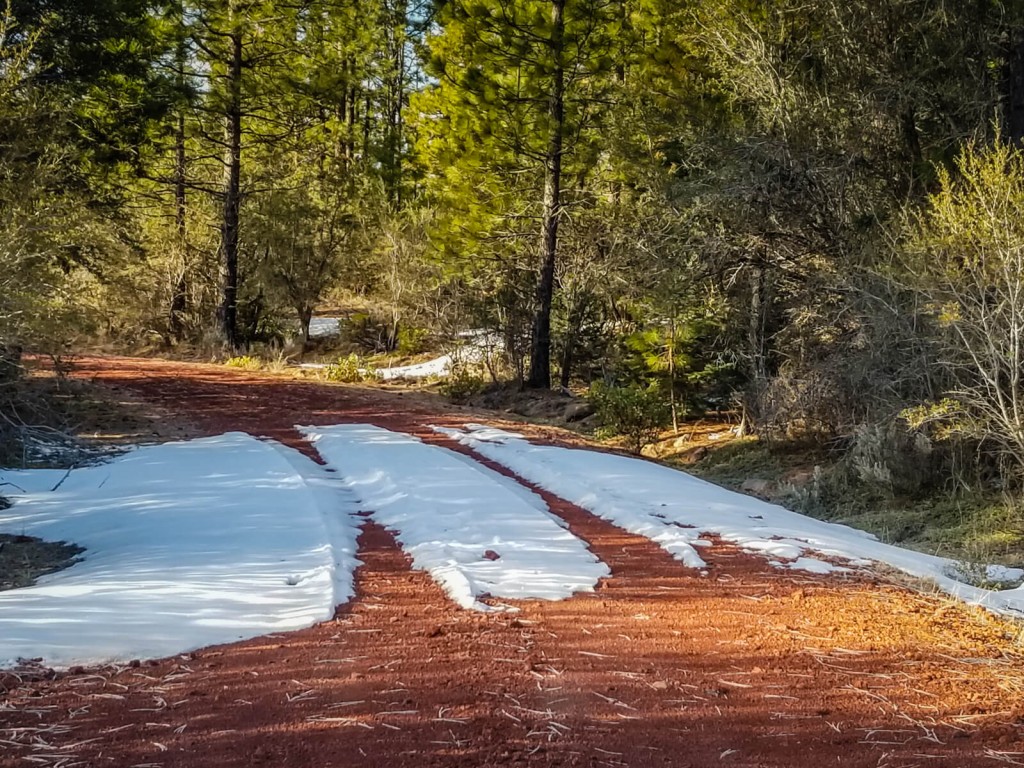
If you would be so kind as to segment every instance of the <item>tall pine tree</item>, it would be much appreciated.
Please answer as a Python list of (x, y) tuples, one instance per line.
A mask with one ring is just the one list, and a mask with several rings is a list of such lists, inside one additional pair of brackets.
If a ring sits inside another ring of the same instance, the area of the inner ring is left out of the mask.
[[(550, 387), (551, 371), (551, 315), (556, 286), (560, 223), (564, 216), (566, 198), (581, 187), (597, 138), (596, 126), (602, 110), (601, 97), (612, 69), (613, 39), (621, 29), (621, 17), (610, 0), (455, 0), (444, 5), (437, 17), (438, 32), (428, 40), (428, 70), (436, 80), (412, 105), (420, 136), (420, 157), (427, 171), (427, 188), (444, 207), (447, 227), (441, 235), (445, 248), (462, 258), (469, 250), (504, 254), (524, 247), (524, 222), (533, 222), (532, 244), (534, 280), (527, 386)], [(565, 188), (568, 177), (574, 180), (574, 189)]]

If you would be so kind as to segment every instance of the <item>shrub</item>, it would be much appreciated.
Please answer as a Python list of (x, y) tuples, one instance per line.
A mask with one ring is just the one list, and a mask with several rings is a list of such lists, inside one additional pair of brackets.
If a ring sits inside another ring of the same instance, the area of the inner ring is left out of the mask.
[(915, 495), (934, 482), (940, 457), (936, 455), (933, 443), (924, 433), (907, 429), (901, 420), (882, 424), (862, 425), (857, 428), (844, 459), (845, 464), (859, 481), (889, 495)]
[(372, 366), (364, 361), (357, 354), (353, 353), (346, 356), (339, 358), (337, 362), (325, 368), (324, 375), (328, 380), (346, 383), (355, 383), (376, 378), (376, 371)]
[(743, 382), (734, 362), (726, 359), (721, 340), (722, 326), (709, 307), (706, 314), (695, 314), (657, 322), (650, 319), (645, 327), (619, 337), (616, 363), (614, 367), (616, 377), (621, 383), (632, 386), (658, 385), (667, 397), (674, 395), (677, 411), (700, 413), (728, 405), (732, 394)]
[(262, 366), (262, 361), (257, 357), (246, 355), (229, 358), (225, 363), (225, 366), (250, 371), (260, 370)]
[(485, 379), (478, 367), (472, 366), (462, 363), (456, 363), (452, 368), (450, 375), (439, 387), (440, 393), (455, 403), (462, 403), (467, 401), (473, 396), (480, 393), (486, 384)]
[(954, 381), (947, 394), (959, 404), (957, 417), (979, 440), (991, 443), (1009, 455), (1024, 471), (1024, 381), (1019, 374), (1024, 367), (1024, 346), (1020, 342), (1020, 319), (1024, 310), (1024, 218), (1020, 216), (1024, 201), (1024, 152), (999, 139), (988, 149), (969, 145), (956, 160), (956, 173), (941, 171), (938, 189), (929, 197), (927, 208), (913, 223), (903, 248), (906, 272), (923, 308), (930, 314), (941, 349), (940, 364)]
[(597, 382), (591, 386), (589, 397), (602, 424), (613, 432), (624, 436), (631, 451), (639, 454), (643, 447), (655, 441), (663, 428), (667, 426), (671, 418), (670, 406), (660, 388), (652, 386), (646, 388), (610, 386)]
[(385, 318), (374, 314), (363, 312), (358, 312), (351, 315), (340, 324), (341, 336), (351, 344), (372, 353), (392, 352), (396, 344), (393, 325)]
[(416, 327), (400, 326), (397, 336), (397, 350), (400, 354), (407, 355), (413, 355), (422, 352), (426, 349), (427, 343), (430, 337), (429, 329)]

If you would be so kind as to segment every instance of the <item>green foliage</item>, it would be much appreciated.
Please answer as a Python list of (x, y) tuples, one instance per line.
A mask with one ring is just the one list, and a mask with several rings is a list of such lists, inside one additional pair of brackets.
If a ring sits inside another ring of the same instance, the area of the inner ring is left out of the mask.
[(260, 370), (263, 366), (262, 361), (257, 357), (246, 355), (232, 357), (225, 361), (224, 365), (228, 367), (251, 371)]
[[(561, 4), (563, 25), (553, 22), (554, 4), (543, 0), (509, 3), (502, 0), (459, 1), (441, 4), (426, 42), (429, 84), (412, 98), (409, 111), (416, 135), (416, 155), (423, 168), (425, 193), (439, 212), (430, 229), (431, 242), (449, 277), (475, 289), (478, 297), (501, 297), (490, 313), (496, 318), (486, 326), (506, 337), (511, 369), (523, 373), (523, 328), (549, 311), (552, 296), (538, 294), (540, 251), (537, 244), (543, 219), (550, 225), (553, 210), (579, 202), (584, 212), (603, 191), (600, 128), (607, 114), (614, 59), (623, 29), (616, 5), (599, 0), (565, 0)], [(568, 215), (559, 222), (561, 232), (550, 239), (564, 242), (570, 222)], [(556, 174), (553, 151), (557, 154), (559, 180), (576, 180), (555, 186), (549, 174)], [(545, 191), (552, 195), (558, 186), (558, 201), (551, 197), (545, 210)], [(561, 263), (566, 249), (559, 248), (554, 263)], [(547, 346), (547, 330), (540, 337)]]
[(455, 364), (452, 368), (447, 378), (443, 380), (439, 386), (439, 392), (454, 403), (463, 403), (483, 391), (486, 381), (478, 366), (467, 364)]
[(101, 4), (85, 0), (9, 0), (8, 9), (17, 23), (12, 35), (5, 35), (0, 45), (7, 46), (10, 40), (32, 39), (32, 80), (60, 102), (64, 118), (54, 126), (61, 134), (63, 184), (92, 196), (107, 206), (122, 203), (127, 169), (138, 169), (157, 122), (165, 116), (173, 98), (172, 84), (156, 64), (169, 50), (174, 38), (163, 19), (171, 3), (142, 0), (110, 0)]
[(342, 338), (349, 342), (370, 353), (389, 352), (394, 350), (396, 341), (394, 336), (395, 328), (377, 312), (357, 312), (352, 314), (341, 323), (340, 330)]
[(684, 413), (701, 413), (709, 409), (727, 407), (729, 395), (738, 383), (735, 364), (725, 358), (717, 348), (717, 337), (721, 330), (721, 325), (707, 318), (698, 317), (678, 322), (671, 322), (631, 332), (620, 339), (621, 353), (618, 370), (625, 381), (638, 386), (658, 385), (664, 392), (674, 392)]
[[(0, 42), (0, 345), (55, 353), (84, 336), (148, 349), (209, 335), (219, 304), (237, 309), (237, 342), (281, 343), (330, 297), (350, 313), (344, 340), (361, 352), (415, 352), (474, 328), (500, 339), (505, 360), (488, 359), (488, 373), (523, 380), (539, 306), (540, 225), (554, 151), (562, 163), (552, 338), (564, 385), (603, 379), (621, 385), (603, 393), (609, 425), (642, 446), (642, 415), (666, 400), (677, 417), (741, 405), (743, 426), (772, 441), (805, 435), (848, 451), (843, 483), (917, 494), (913, 480), (939, 484), (957, 458), (990, 480), (996, 459), (1024, 465), (1024, 350), (1018, 330), (1024, 311), (1024, 161), (1017, 150), (1023, 101), (1011, 84), (1024, 9), (1013, 4), (902, 0), (866, 3), (726, 0), (564, 0), (565, 37), (556, 40), (550, 0), (454, 0), (429, 6), (373, 0), (284, 2), (12, 0)], [(552, 150), (557, 71), (565, 70), (563, 144)], [(230, 233), (238, 233), (238, 281), (232, 286), (224, 260)], [(474, 374), (458, 372), (447, 385), (460, 398), (478, 387)], [(363, 365), (346, 357), (335, 366), (338, 379), (361, 380)], [(997, 110), (1005, 110), (1007, 141), (992, 141)], [(936, 446), (927, 461), (917, 454), (916, 435)], [(913, 427), (907, 434), (888, 434), (898, 414)], [(237, 115), (240, 147), (224, 140)]]
[(998, 138), (989, 149), (968, 145), (956, 160), (956, 176), (944, 169), (939, 174), (939, 189), (929, 197), (927, 208), (913, 220), (902, 248), (906, 273), (932, 324), (932, 332), (943, 353), (941, 365), (950, 380), (947, 398), (926, 414), (977, 438), (998, 444), (1024, 471), (1024, 385), (1019, 374), (1024, 366), (1024, 343), (1019, 332), (1024, 311), (1024, 222), (1019, 214), (1024, 206), (1024, 153)]
[(13, 17), (0, 15), (0, 133), (4, 138), (0, 158), (0, 345), (20, 346), (35, 352), (61, 354), (67, 344), (93, 331), (97, 310), (97, 282), (103, 268), (115, 273), (126, 255), (124, 230), (82, 190), (66, 182), (70, 150), (65, 146), (67, 125), (54, 114), (62, 112), (63, 95), (55, 89), (45, 88), (36, 82), (39, 32), (22, 29)]
[(406, 355), (414, 355), (423, 352), (427, 347), (431, 334), (429, 329), (404, 325), (399, 327), (397, 338), (397, 345), (396, 349), (399, 354)]
[(970, 434), (970, 424), (966, 419), (961, 403), (951, 397), (945, 397), (935, 402), (929, 402), (907, 407), (898, 414), (909, 426), (912, 430), (919, 431), (935, 441), (942, 442), (955, 439), (959, 436)]
[(639, 454), (643, 447), (655, 441), (663, 429), (670, 423), (671, 411), (667, 398), (657, 385), (644, 388), (609, 386), (596, 381), (591, 387), (588, 396), (603, 426), (612, 433), (624, 436), (630, 449)]
[(353, 352), (347, 356), (341, 357), (333, 364), (324, 369), (323, 376), (329, 380), (344, 383), (356, 383), (366, 381), (373, 381), (377, 378), (375, 370), (369, 363)]

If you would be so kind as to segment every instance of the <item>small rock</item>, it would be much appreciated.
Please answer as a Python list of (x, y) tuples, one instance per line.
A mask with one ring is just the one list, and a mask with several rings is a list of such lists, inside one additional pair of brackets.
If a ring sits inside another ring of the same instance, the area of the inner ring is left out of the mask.
[(669, 686), (667, 682), (662, 680), (651, 683), (650, 687), (655, 690), (663, 691), (668, 689)]
[(587, 401), (579, 401), (568, 404), (563, 413), (563, 419), (567, 422), (573, 422), (582, 420), (594, 414), (595, 410), (593, 405)]
[(489, 549), (484, 553), (483, 557), (488, 560), (493, 561), (500, 559), (501, 555), (494, 551)]
[(706, 458), (709, 452), (707, 446), (699, 446), (694, 448), (687, 450), (679, 456), (679, 459), (688, 464), (695, 464)]

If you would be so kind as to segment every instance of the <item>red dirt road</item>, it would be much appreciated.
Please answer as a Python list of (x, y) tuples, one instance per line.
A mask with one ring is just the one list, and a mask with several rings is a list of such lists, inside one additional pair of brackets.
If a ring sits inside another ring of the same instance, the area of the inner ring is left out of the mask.
[[(926, 766), (939, 767), (1024, 765), (1024, 668), (1015, 640), (1019, 628), (945, 600), (924, 597), (863, 577), (841, 580), (783, 574), (725, 544), (708, 550), (709, 575), (700, 577), (653, 545), (546, 493), (547, 502), (613, 571), (596, 592), (560, 602), (520, 601), (518, 614), (485, 615), (457, 609), (425, 573), (414, 571), (388, 531), (367, 522), (360, 543), (357, 597), (330, 622), (299, 632), (261, 638), (129, 667), (0, 675), (0, 766), (279, 766), (286, 768), (339, 766), (677, 766)], [(432, 442), (457, 447), (425, 427), (482, 419), (420, 396), (312, 383), (209, 366), (118, 358), (88, 358), (79, 363), (78, 375), (123, 388), (206, 434), (238, 429), (304, 447), (292, 425), (365, 422), (414, 433)]]

